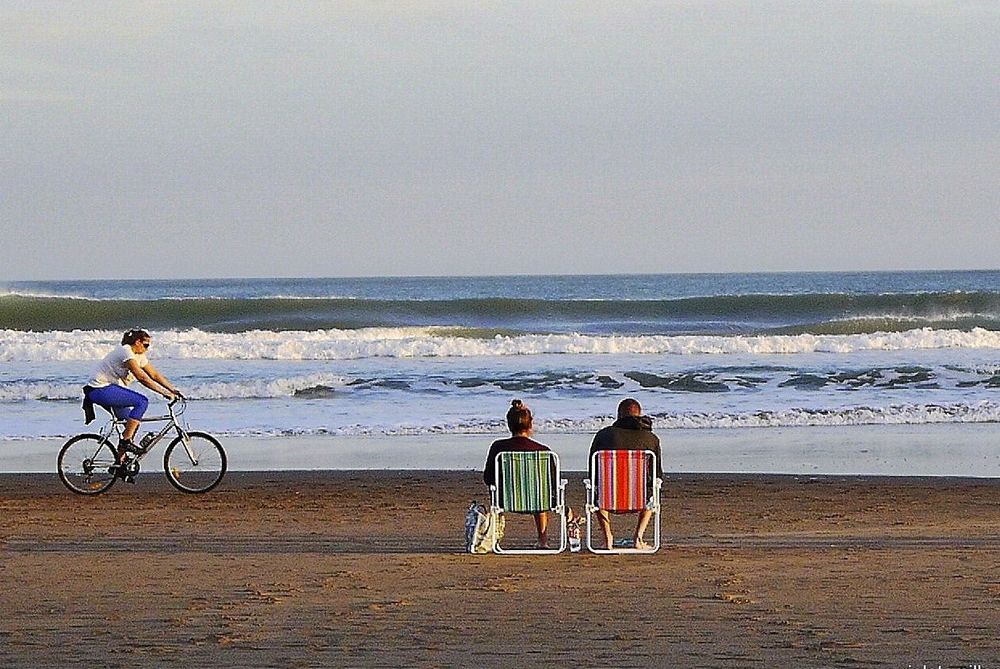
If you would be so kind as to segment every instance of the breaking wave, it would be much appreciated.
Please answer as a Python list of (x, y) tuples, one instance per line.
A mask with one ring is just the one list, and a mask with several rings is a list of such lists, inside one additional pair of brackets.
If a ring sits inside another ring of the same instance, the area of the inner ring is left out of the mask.
[(1000, 330), (1000, 293), (988, 291), (959, 291), (879, 294), (826, 293), (721, 295), (664, 299), (558, 299), (491, 297), (452, 299), (384, 299), (327, 297), (160, 297), (152, 299), (102, 299), (10, 292), (0, 295), (0, 325), (19, 331), (126, 329), (137, 324), (156, 330), (198, 329), (209, 332), (239, 333), (260, 330), (276, 331), (448, 326), (470, 328), (465, 336), (483, 336), (497, 332), (536, 334), (576, 332), (591, 334), (863, 334), (910, 330), (915, 328)]
[[(496, 335), (490, 338), (459, 337), (453, 328), (444, 332), (435, 328), (371, 328), (359, 330), (257, 331), (242, 333), (210, 333), (200, 330), (171, 331), (155, 334), (153, 359), (254, 360), (355, 360), (369, 358), (412, 358), (491, 357), (559, 354), (619, 354), (687, 355), (839, 353), (939, 349), (1000, 349), (1000, 332), (978, 328), (967, 330), (937, 330), (926, 328), (905, 331), (847, 335), (676, 335), (605, 336), (574, 334), (522, 335)], [(0, 330), (0, 362), (93, 361), (103, 357), (121, 335), (108, 331), (42, 332)]]

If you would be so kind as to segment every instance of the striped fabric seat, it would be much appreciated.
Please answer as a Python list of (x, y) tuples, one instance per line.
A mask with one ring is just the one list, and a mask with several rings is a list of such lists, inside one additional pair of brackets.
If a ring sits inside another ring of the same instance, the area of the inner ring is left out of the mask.
[(649, 496), (650, 474), (650, 462), (645, 451), (609, 450), (595, 452), (596, 496), (597, 507), (604, 510), (616, 512), (634, 512), (646, 509)]
[(503, 452), (498, 455), (499, 465), (499, 480), (501, 484), (501, 498), (504, 510), (517, 513), (535, 513), (552, 509), (558, 505), (553, 473), (556, 469), (552, 453), (544, 451), (530, 452)]

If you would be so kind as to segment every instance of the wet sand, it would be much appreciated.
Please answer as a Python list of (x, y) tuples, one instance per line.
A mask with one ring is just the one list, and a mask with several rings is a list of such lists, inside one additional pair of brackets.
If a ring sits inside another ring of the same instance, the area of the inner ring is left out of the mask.
[[(992, 423), (946, 423), (942, 424), (703, 429), (674, 429), (658, 431), (666, 470), (678, 473), (822, 474), (908, 476), (1000, 477), (1000, 450), (996, 449), (997, 425)], [(317, 470), (481, 470), (490, 442), (509, 435), (501, 433), (480, 434), (244, 436), (218, 435), (228, 452), (230, 469), (246, 471)], [(57, 452), (66, 440), (65, 436), (11, 441), (0, 447), (0, 473), (47, 473), (54, 470)], [(585, 469), (593, 433), (539, 433), (534, 436), (559, 454), (564, 469)]]
[[(664, 488), (663, 548), (654, 556), (600, 556), (584, 553), (537, 557), (472, 556), (462, 553), (463, 515), (470, 499), (484, 499), (483, 486), (474, 472), (409, 471), (231, 472), (218, 490), (200, 497), (180, 494), (154, 473), (96, 498), (81, 498), (64, 490), (54, 474), (0, 474), (0, 667), (131, 666), (280, 667), (351, 666), (579, 666), (938, 667), (1000, 666), (1000, 479), (684, 474), (669, 475)], [(580, 474), (569, 473), (568, 504), (582, 508)], [(511, 538), (530, 537), (530, 520), (512, 517), (507, 525)]]

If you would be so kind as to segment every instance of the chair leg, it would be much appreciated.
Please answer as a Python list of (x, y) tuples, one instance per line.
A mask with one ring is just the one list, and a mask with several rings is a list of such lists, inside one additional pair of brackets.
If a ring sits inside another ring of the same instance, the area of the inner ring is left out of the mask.
[(503, 538), (494, 545), (494, 553), (501, 555), (540, 555), (557, 554), (566, 550), (567, 544), (567, 527), (565, 507), (558, 509), (553, 509), (552, 512), (557, 514), (559, 518), (559, 531), (560, 535), (558, 548), (544, 548), (506, 549), (502, 547)]
[[(648, 510), (652, 513), (650, 521), (653, 525), (653, 543), (644, 548), (607, 546), (603, 548), (595, 547), (593, 541), (593, 525), (592, 516), (600, 514), (601, 510), (594, 506), (588, 504), (586, 508), (587, 524), (587, 550), (596, 554), (649, 554), (656, 553), (660, 547), (660, 507)], [(602, 537), (602, 541), (606, 540)]]

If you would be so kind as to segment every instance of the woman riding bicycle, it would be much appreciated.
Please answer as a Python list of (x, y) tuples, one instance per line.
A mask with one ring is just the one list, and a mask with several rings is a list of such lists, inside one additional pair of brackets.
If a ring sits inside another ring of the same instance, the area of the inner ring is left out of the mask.
[(149, 362), (146, 354), (151, 344), (151, 334), (143, 329), (130, 329), (123, 334), (122, 345), (109, 353), (101, 362), (93, 377), (84, 388), (85, 411), (88, 403), (98, 404), (113, 413), (117, 418), (127, 420), (117, 451), (117, 463), (122, 464), (128, 451), (139, 452), (133, 440), (148, 405), (148, 397), (125, 387), (135, 380), (171, 401), (177, 396), (182, 396), (166, 377), (159, 373)]

